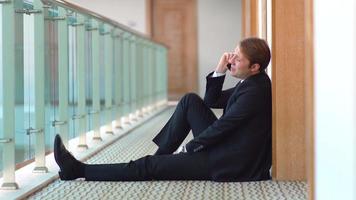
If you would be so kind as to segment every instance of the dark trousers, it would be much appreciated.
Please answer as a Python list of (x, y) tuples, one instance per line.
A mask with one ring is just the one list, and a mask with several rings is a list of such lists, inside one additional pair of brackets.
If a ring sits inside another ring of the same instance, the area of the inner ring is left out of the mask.
[(85, 170), (85, 179), (88, 181), (134, 181), (157, 180), (210, 180), (210, 170), (207, 164), (208, 156), (208, 152), (204, 151), (191, 154), (186, 153), (172, 154), (181, 144), (192, 129), (194, 138), (197, 136), (217, 119), (213, 112), (206, 106), (201, 97), (193, 93), (189, 93), (181, 98), (172, 116), (162, 129), (153, 140), (164, 153), (163, 155), (148, 155), (128, 163), (106, 164), (100, 164), (86, 165)]

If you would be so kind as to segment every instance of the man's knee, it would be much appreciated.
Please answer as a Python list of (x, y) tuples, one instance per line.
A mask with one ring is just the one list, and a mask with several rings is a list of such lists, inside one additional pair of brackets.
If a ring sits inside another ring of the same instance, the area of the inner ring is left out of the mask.
[(203, 103), (203, 99), (200, 96), (195, 93), (188, 93), (186, 94), (182, 97), (181, 102), (183, 101), (184, 102), (190, 104), (197, 102), (201, 103), (202, 101)]
[(198, 95), (194, 93), (187, 93), (181, 98), (177, 106), (178, 107), (183, 108), (181, 109), (185, 110), (192, 106), (204, 104), (204, 102), (202, 98)]

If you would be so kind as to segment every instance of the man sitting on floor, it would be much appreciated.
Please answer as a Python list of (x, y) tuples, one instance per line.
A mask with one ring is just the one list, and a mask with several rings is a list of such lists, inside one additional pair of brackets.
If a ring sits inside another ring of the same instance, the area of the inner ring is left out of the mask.
[[(204, 99), (193, 93), (188, 93), (181, 98), (172, 116), (162, 129), (152, 141), (159, 147), (154, 155), (148, 155), (127, 163), (103, 164), (86, 164), (77, 160), (66, 150), (58, 134), (54, 142), (54, 153), (55, 159), (60, 168), (59, 176), (63, 180), (72, 180), (78, 178), (84, 178), (88, 181), (133, 181), (156, 180), (202, 180), (225, 181), (255, 181), (271, 179), (269, 171), (271, 166), (271, 120), (272, 116), (271, 107), (271, 82), (265, 70), (270, 61), (270, 50), (266, 41), (258, 38), (248, 38), (241, 41), (233, 53), (223, 53), (215, 71), (206, 76), (207, 82)], [(225, 75), (229, 67), (231, 76), (241, 79), (235, 87), (222, 91)], [(173, 154), (185, 139), (191, 129), (194, 138), (184, 146), (186, 150), (179, 153)], [(223, 108), (223, 114), (218, 120), (210, 108)]]

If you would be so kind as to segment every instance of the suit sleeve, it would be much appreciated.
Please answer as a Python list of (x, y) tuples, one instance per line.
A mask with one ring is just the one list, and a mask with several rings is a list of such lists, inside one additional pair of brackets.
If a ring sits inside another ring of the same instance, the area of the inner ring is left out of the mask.
[(215, 72), (212, 72), (207, 75), (206, 80), (207, 80), (205, 96), (204, 95), (204, 100), (205, 104), (209, 106), (211, 108), (225, 108), (227, 104), (229, 98), (232, 94), (235, 88), (231, 88), (227, 90), (222, 91), (223, 84), (225, 79), (225, 75), (217, 77), (212, 77), (211, 75)]
[[(257, 88), (250, 88), (242, 89), (241, 87), (241, 92), (236, 101), (231, 106), (224, 116), (217, 120), (195, 138), (186, 144), (186, 148), (189, 153), (196, 152), (206, 148), (220, 141), (227, 136), (232, 133), (237, 133), (239, 126), (244, 123), (252, 116), (258, 112), (261, 108), (261, 93), (259, 93)], [(235, 129), (237, 131), (231, 131)]]

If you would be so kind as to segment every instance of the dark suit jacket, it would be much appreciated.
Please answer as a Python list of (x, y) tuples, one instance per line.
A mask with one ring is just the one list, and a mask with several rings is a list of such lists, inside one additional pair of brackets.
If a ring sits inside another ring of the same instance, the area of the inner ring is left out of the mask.
[(272, 149), (271, 145), (272, 119), (271, 86), (271, 81), (266, 73), (261, 73), (248, 77), (241, 84), (240, 82), (233, 88), (222, 91), (225, 76), (215, 77), (211, 77), (213, 72), (207, 76), (206, 94), (205, 92), (204, 102), (211, 108), (224, 108), (223, 116), (217, 120), (195, 138), (189, 142), (186, 146), (188, 153), (203, 151), (209, 152), (209, 164), (213, 180), (218, 181), (253, 181), (270, 179), (269, 170), (271, 166), (271, 155)]

